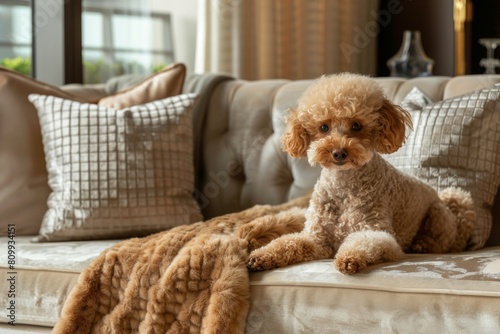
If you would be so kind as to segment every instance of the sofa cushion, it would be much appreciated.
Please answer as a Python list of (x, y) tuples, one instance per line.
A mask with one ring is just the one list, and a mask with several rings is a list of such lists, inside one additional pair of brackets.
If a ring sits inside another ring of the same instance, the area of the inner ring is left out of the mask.
[(192, 111), (195, 100), (195, 94), (186, 94), (118, 110), (49, 96), (29, 95), (30, 99), (38, 109), (49, 175), (49, 184), (52, 190), (48, 200), (48, 210), (44, 217), (37, 241), (81, 240), (86, 239), (120, 238), (146, 235), (182, 224), (192, 223), (201, 219), (200, 211), (192, 196), (194, 189), (194, 179), (192, 147)]
[[(498, 316), (500, 312), (500, 247), (456, 254), (442, 254), (408, 255), (396, 262), (371, 266), (353, 276), (346, 276), (337, 271), (330, 260), (315, 261), (264, 272), (250, 274), (251, 303), (245, 333), (330, 333), (333, 327), (342, 333), (374, 329), (380, 332), (405, 332), (409, 329), (421, 328), (429, 333), (440, 332), (477, 332), (470, 329), (489, 328), (492, 334), (500, 331)], [(27, 324), (53, 327), (58, 320), (64, 303), (78, 279), (79, 273), (89, 265), (101, 252), (115, 244), (118, 240), (80, 241), (53, 243), (30, 243), (30, 237), (16, 237), (17, 248), (24, 251), (17, 253), (16, 278), (16, 316), (17, 324)], [(0, 305), (4, 310), (9, 301), (7, 284), (0, 284)], [(0, 252), (0, 275), (7, 278), (7, 252)]]
[(500, 331), (499, 317), (500, 309), (500, 247), (478, 251), (455, 254), (444, 254), (407, 255), (397, 262), (373, 265), (354, 275), (343, 275), (334, 268), (331, 260), (314, 261), (265, 272), (250, 274), (251, 302), (245, 333), (408, 333), (496, 333)]
[[(58, 319), (65, 301), (77, 281), (81, 271), (89, 265), (101, 252), (115, 244), (119, 240), (81, 241), (50, 243), (32, 243), (30, 236), (15, 236), (16, 249), (21, 251), (16, 252), (15, 269), (15, 284), (13, 284), (15, 291), (15, 298), (9, 298), (8, 290), (11, 286), (1, 283), (0, 288), (0, 304), (4, 310), (10, 304), (10, 300), (15, 300), (16, 329), (21, 324), (26, 324), (53, 327)], [(0, 274), (3, 278), (12, 276), (7, 273), (13, 271), (7, 267), (7, 252), (0, 252)], [(9, 321), (4, 315), (2, 320)]]
[(475, 249), (484, 246), (489, 236), (492, 223), (491, 210), (500, 182), (500, 87), (495, 86), (485, 89), (442, 101), (430, 103), (430, 98), (417, 88), (413, 89), (400, 104), (411, 113), (415, 130), (409, 133), (403, 147), (394, 153), (386, 156), (387, 160), (398, 169), (423, 179), (439, 191), (451, 186), (463, 188), (471, 193), (477, 212), (477, 220), (469, 247)]
[(82, 102), (90, 101), (64, 91), (54, 86), (40, 82), (18, 73), (0, 67), (0, 199), (0, 235), (5, 235), (7, 231), (7, 224), (15, 224), (17, 234), (37, 234), (44, 214), (47, 209), (47, 198), (50, 192), (47, 182), (47, 176), (40, 127), (36, 110), (26, 97), (31, 93), (52, 95)]

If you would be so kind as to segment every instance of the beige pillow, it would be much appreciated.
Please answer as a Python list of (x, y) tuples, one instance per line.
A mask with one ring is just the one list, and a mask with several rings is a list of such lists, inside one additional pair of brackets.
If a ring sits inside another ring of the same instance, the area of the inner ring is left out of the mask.
[(17, 235), (33, 235), (38, 233), (43, 216), (47, 209), (47, 198), (50, 192), (47, 182), (47, 175), (40, 127), (36, 110), (27, 98), (30, 93), (51, 95), (85, 102), (89, 101), (66, 92), (56, 87), (38, 81), (18, 73), (0, 67), (0, 235), (6, 235), (8, 223), (15, 225)]
[(186, 94), (118, 110), (50, 96), (30, 95), (29, 99), (38, 109), (49, 176), (49, 184), (52, 190), (48, 200), (48, 210), (44, 217), (37, 241), (52, 241), (115, 238), (142, 236), (183, 224), (191, 223), (202, 219), (199, 208), (193, 197), (194, 187), (192, 123), (192, 111), (195, 100), (195, 94)]
[(410, 133), (404, 146), (393, 154), (386, 156), (387, 160), (399, 169), (423, 179), (439, 190), (451, 186), (456, 186), (470, 191), (477, 209), (478, 217), (469, 248), (474, 249), (482, 247), (488, 239), (492, 223), (491, 210), (496, 193), (500, 183), (500, 87), (494, 85), (492, 88), (480, 90), (450, 99), (433, 103), (419, 90), (415, 87), (400, 104), (411, 113), (414, 125), (414, 131)]
[(118, 109), (126, 107), (145, 103), (181, 94), (186, 74), (186, 68), (184, 64), (180, 63), (175, 63), (154, 74), (142, 81), (126, 89), (121, 90), (114, 94), (102, 98), (98, 101), (98, 105)]

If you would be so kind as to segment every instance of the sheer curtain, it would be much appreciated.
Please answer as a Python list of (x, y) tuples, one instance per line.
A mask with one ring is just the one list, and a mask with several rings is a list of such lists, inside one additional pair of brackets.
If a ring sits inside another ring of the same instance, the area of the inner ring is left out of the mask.
[(198, 13), (197, 51), (195, 69), (196, 73), (215, 72), (224, 72), (239, 78), (249, 80), (275, 78), (300, 79), (314, 78), (326, 73), (349, 71), (368, 74), (376, 74), (376, 40), (378, 32), (377, 12), (379, 0), (199, 0)]

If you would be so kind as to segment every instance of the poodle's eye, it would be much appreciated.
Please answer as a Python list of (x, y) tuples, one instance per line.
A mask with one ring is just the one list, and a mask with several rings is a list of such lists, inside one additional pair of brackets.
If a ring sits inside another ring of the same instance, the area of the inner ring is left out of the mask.
[(324, 124), (322, 124), (319, 128), (319, 130), (323, 133), (325, 133), (329, 131), (329, 129), (330, 129), (328, 125)]
[(358, 122), (357, 121), (353, 123), (351, 128), (352, 130), (357, 132), (361, 130), (362, 129), (362, 125)]

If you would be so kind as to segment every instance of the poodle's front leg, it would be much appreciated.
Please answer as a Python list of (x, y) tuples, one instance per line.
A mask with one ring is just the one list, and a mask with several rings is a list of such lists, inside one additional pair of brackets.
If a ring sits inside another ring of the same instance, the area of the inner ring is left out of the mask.
[(354, 232), (348, 235), (344, 240), (340, 246), (335, 257), (335, 267), (341, 272), (345, 274), (353, 274), (363, 269), (369, 265), (389, 261), (395, 261), (403, 256), (403, 251), (393, 235), (387, 232), (383, 231), (364, 230)]
[(265, 246), (257, 249), (250, 253), (247, 263), (248, 268), (255, 271), (268, 270), (298, 263), (315, 260), (329, 258), (333, 257), (333, 253), (331, 249), (322, 245), (309, 234), (303, 231), (298, 233), (286, 234), (274, 240)]

